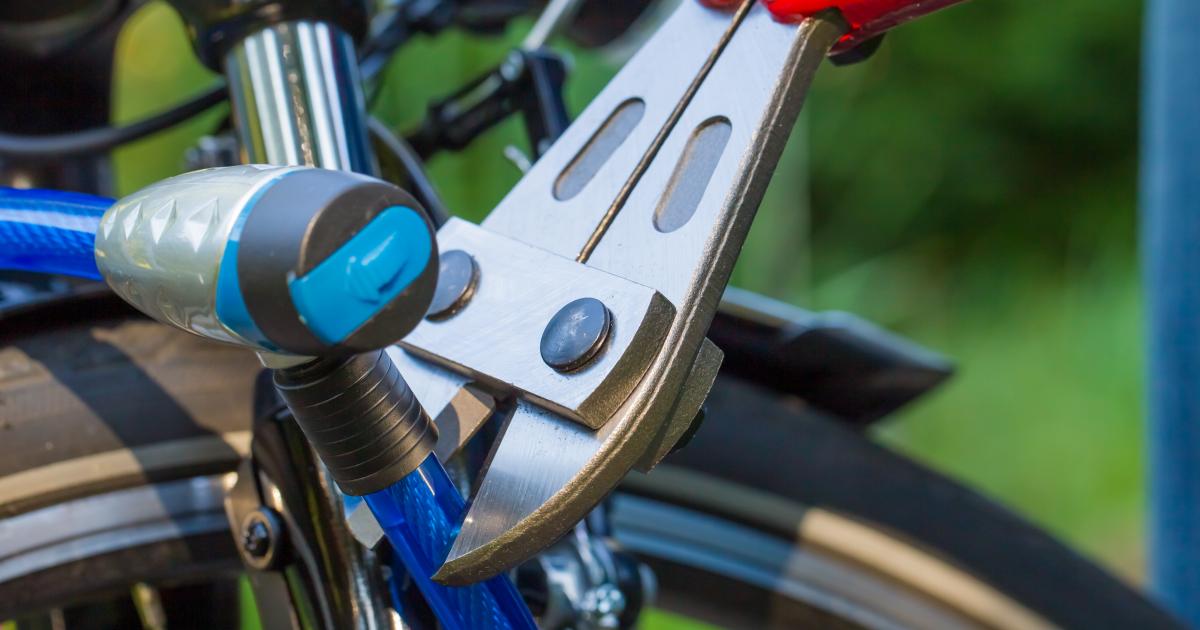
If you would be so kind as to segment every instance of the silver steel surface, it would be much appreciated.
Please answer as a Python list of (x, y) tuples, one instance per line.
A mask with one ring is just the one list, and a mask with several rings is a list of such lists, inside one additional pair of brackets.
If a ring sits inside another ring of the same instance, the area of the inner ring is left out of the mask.
[(368, 139), (365, 104), (353, 42), (349, 35), (326, 23), (298, 21), (275, 24), (247, 37), (230, 51), (225, 60), (225, 70), (230, 90), (233, 118), (248, 162), (282, 165), (306, 165), (371, 174), (378, 170)]
[[(686, 2), (486, 220), (484, 226), (661, 292), (678, 310), (665, 339), (654, 347), (654, 360), (623, 403), (597, 431), (588, 430), (527, 400), (520, 401), (495, 449), (450, 555), (436, 577), (453, 584), (489, 577), (533, 554), (568, 530), (636, 465), (654, 462), (664, 445), (664, 432), (679, 430), (678, 419), (693, 417), (703, 396), (687, 394), (687, 388), (704, 388), (712, 367), (697, 364), (703, 339), (751, 221), (816, 69), (846, 26), (837, 20), (814, 18), (797, 25), (778, 24), (758, 2), (747, 2), (734, 13), (703, 8), (696, 2)], [(641, 119), (576, 195), (557, 200), (554, 183), (622, 105), (632, 100), (646, 104)], [(654, 220), (660, 208), (692, 206), (687, 217), (672, 209), (668, 229)], [(714, 124), (723, 128), (719, 142), (699, 140)], [(672, 199), (684, 193), (687, 204)]]
[(395, 345), (385, 350), (407, 382), (420, 403), (425, 410), (440, 410), (446, 407), (461, 389), (471, 379), (424, 360), (419, 359)]
[[(674, 308), (651, 289), (496, 234), (455, 218), (439, 230), (439, 250), (461, 249), (473, 255), (479, 267), (479, 279), (470, 303), (449, 320), (424, 321), (399, 344), (422, 358), (504, 391), (510, 391), (593, 428), (601, 426), (620, 407), (657, 352), (674, 315)], [(565, 375), (542, 362), (539, 342), (547, 323), (565, 305), (582, 297), (602, 300), (612, 313), (614, 323), (604, 352), (584, 369)]]
[[(572, 259), (577, 257), (597, 225), (661, 130), (730, 27), (730, 14), (697, 6), (697, 2), (685, 2), (625, 66), (482, 223), (484, 227)], [(604, 140), (596, 134), (621, 107), (629, 102), (644, 104), (644, 109), (632, 124), (615, 125), (623, 139), (602, 163), (592, 168), (595, 172), (577, 193), (561, 201), (554, 195), (554, 184), (588, 146)]]
[(355, 540), (368, 549), (373, 549), (387, 536), (367, 504), (363, 501), (357, 504), (347, 518), (347, 525)]
[(476, 387), (468, 385), (461, 388), (451, 400), (434, 419), (438, 432), (438, 440), (435, 453), (440, 461), (447, 462), (477, 433), (496, 410), (497, 406), (494, 397)]
[(251, 165), (193, 172), (163, 180), (119, 200), (102, 217), (96, 237), (96, 262), (102, 274), (116, 293), (151, 317), (206, 338), (252, 347), (258, 346), (226, 328), (216, 317), (216, 290), (219, 267), (234, 224), (258, 191), (295, 168)]

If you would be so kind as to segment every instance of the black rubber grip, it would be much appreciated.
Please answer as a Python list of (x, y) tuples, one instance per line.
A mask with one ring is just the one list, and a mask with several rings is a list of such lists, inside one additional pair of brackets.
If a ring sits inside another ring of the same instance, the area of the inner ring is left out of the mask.
[(344, 493), (359, 496), (382, 490), (414, 471), (434, 449), (437, 435), (436, 428), (390, 358), (382, 350), (341, 358), (321, 359), (299, 367), (275, 370), (274, 383), (301, 428)]

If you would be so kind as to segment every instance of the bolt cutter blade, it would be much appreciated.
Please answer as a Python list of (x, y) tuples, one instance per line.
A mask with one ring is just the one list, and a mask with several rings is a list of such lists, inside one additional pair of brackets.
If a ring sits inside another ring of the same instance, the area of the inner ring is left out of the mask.
[(720, 355), (704, 338), (737, 255), (815, 71), (847, 26), (837, 16), (823, 15), (792, 24), (778, 22), (757, 0), (748, 0), (732, 12), (686, 1), (484, 222), (484, 227), (656, 290), (676, 308), (650, 364), (607, 422), (596, 430), (551, 412), (535, 398), (521, 397), (497, 442), (458, 536), (435, 579), (452, 585), (478, 581), (515, 565), (556, 541), (611, 491), (633, 467), (650, 467), (695, 415), (719, 363)]

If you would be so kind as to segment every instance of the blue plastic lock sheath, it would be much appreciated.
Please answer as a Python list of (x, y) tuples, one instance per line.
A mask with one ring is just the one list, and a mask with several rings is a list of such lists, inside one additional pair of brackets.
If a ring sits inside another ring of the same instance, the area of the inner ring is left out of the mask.
[(271, 186), (266, 186), (251, 199), (236, 220), (225, 246), (218, 273), (215, 308), (218, 319), (227, 327), (243, 337), (267, 349), (278, 350), (275, 346), (265, 335), (251, 316), (242, 294), (237, 263), (241, 237), (245, 223), (250, 214), (249, 210), (257, 200)]
[(1149, 3), (1145, 29), (1144, 84), (1141, 179), (1142, 247), (1144, 278), (1147, 293), (1149, 354), (1148, 379), (1150, 506), (1149, 538), (1151, 587), (1170, 609), (1193, 627), (1200, 626), (1200, 68), (1200, 3), (1195, 0), (1154, 0)]
[(338, 344), (367, 322), (421, 275), (429, 261), (433, 246), (429, 230), (422, 216), (409, 207), (394, 206), (383, 211), (336, 251), (302, 277), (289, 279), (289, 290), (300, 318), (317, 338), (328, 344)]
[(67, 275), (90, 279), (101, 279), (95, 260), (94, 245), (99, 222), (104, 213), (115, 202), (107, 198), (83, 194), (48, 190), (23, 190), (0, 188), (0, 269), (18, 270)]
[(505, 574), (467, 587), (450, 587), (433, 582), (431, 577), (440, 566), (453, 540), (464, 509), (463, 500), (435, 455), (430, 454), (416, 471), (386, 489), (366, 496), (365, 500), (379, 522), (401, 563), (418, 587), (444, 628), (448, 630), (471, 630), (483, 628), (512, 629), (535, 629), (536, 625), (512, 581)]

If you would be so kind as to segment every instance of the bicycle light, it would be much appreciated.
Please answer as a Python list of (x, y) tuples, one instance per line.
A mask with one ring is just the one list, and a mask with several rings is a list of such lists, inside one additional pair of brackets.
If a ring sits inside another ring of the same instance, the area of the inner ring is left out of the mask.
[(416, 202), (405, 192), (385, 182), (350, 173), (303, 167), (238, 166), (199, 171), (164, 180), (119, 200), (101, 219), (95, 246), (97, 266), (114, 291), (149, 316), (202, 336), (267, 352), (304, 356), (348, 355), (389, 346), (409, 332), (425, 314), (436, 287), (438, 264), (434, 229)]
[(418, 468), (433, 450), (437, 430), (389, 358), (381, 351), (411, 331), (429, 309), (437, 283), (437, 250), (433, 227), (411, 196), (385, 182), (352, 173), (304, 167), (237, 166), (199, 171), (168, 179), (119, 200), (101, 218), (95, 244), (96, 263), (102, 275), (119, 295), (151, 317), (202, 336), (255, 349), (274, 369), (276, 387), (344, 493), (361, 495), (383, 490)]

